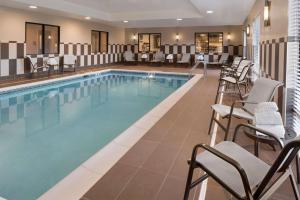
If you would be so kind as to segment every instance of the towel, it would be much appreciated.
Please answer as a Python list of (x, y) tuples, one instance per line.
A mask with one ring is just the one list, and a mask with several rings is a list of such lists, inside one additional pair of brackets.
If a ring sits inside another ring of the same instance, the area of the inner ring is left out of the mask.
[(255, 111), (255, 113), (268, 112), (273, 112), (271, 111), (275, 112), (278, 111), (278, 107), (276, 103), (274, 102), (263, 102), (261, 103), (260, 103), (256, 106)]
[(272, 111), (269, 111), (265, 112), (256, 112), (254, 115), (255, 124), (258, 125), (283, 125), (282, 119), (280, 114), (281, 113)]
[[(285, 138), (285, 129), (283, 125), (256, 125), (257, 128), (267, 131), (280, 138)], [(265, 136), (265, 135), (259, 132), (256, 132), (257, 135), (261, 136)]]

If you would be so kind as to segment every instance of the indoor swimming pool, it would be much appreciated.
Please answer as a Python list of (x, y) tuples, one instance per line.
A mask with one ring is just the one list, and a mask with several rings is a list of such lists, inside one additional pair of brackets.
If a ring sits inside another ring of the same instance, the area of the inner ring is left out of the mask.
[(0, 97), (0, 196), (9, 200), (29, 200), (36, 199), (40, 196), (106, 145), (190, 79), (190, 76), (182, 74), (153, 73), (121, 71), (108, 71), (101, 73), (95, 73), (66, 80), (28, 87), (24, 87), (8, 91), (1, 91)]

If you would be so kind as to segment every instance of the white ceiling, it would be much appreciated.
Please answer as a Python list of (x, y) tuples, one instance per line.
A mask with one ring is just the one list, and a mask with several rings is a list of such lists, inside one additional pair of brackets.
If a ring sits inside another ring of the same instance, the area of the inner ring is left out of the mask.
[[(93, 21), (99, 21), (118, 26), (131, 28), (146, 27), (161, 27), (184, 26), (208, 26), (231, 25), (241, 25), (244, 21), (253, 5), (256, 0), (0, 0), (0, 5), (24, 9), (28, 9), (28, 5), (35, 5), (39, 7), (35, 12), (59, 13), (61, 15), (83, 19), (86, 16), (90, 16)], [(207, 14), (206, 10), (213, 10), (214, 14)], [(176, 18), (183, 18), (183, 21), (176, 21)], [(128, 20), (130, 23), (123, 23), (123, 20)]]

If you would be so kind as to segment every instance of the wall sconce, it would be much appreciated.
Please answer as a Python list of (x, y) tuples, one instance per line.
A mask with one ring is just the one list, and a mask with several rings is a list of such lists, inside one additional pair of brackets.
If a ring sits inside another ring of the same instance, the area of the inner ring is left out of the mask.
[(231, 35), (230, 31), (227, 35), (227, 40), (230, 41), (231, 39)]
[(247, 25), (246, 30), (246, 34), (249, 38), (250, 34), (250, 25)]
[(175, 37), (176, 42), (178, 42), (180, 38), (179, 34), (177, 33)]
[(264, 13), (264, 26), (270, 26), (270, 10), (271, 2), (269, 0), (265, 0)]
[(134, 42), (135, 43), (137, 39), (137, 35), (135, 34), (133, 34), (132, 39)]

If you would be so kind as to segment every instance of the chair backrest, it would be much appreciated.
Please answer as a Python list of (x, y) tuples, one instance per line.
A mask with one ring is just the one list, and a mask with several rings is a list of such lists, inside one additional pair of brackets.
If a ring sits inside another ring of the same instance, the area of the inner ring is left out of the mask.
[(27, 55), (26, 57), (30, 63), (30, 64), (32, 68), (36, 66), (34, 65), (37, 65), (37, 59), (34, 60), (30, 55)]
[(242, 57), (236, 56), (234, 59), (232, 65), (230, 66), (234, 68), (238, 67), (238, 66), (242, 60)]
[(245, 66), (241, 72), (239, 77), (238, 80), (240, 82), (245, 80), (246, 79), (246, 75), (247, 75), (250, 69), (254, 64), (250, 64), (249, 62), (249, 64)]
[(237, 73), (241, 73), (243, 71), (244, 67), (245, 67), (251, 64), (251, 61), (249, 60), (242, 60), (239, 64), (236, 71)]
[(164, 61), (165, 56), (164, 55), (162, 51), (159, 51), (155, 53), (154, 56), (154, 60), (159, 61)]
[(134, 56), (131, 50), (128, 50), (124, 52), (124, 56), (125, 60), (132, 60)]
[(76, 56), (72, 55), (64, 55), (63, 58), (64, 65), (75, 65), (76, 63)]
[(226, 63), (228, 61), (229, 53), (222, 53), (222, 54), (219, 60), (219, 63), (222, 64)]
[(191, 55), (188, 53), (187, 54), (183, 54), (181, 58), (181, 61), (184, 62), (190, 62)]
[(271, 101), (275, 93), (278, 88), (279, 87), (283, 85), (283, 83), (275, 80), (264, 78), (260, 78), (256, 80), (252, 88), (249, 93), (248, 97), (246, 101), (251, 102), (253, 103), (245, 103), (243, 107), (246, 110), (252, 114), (254, 114), (256, 106), (258, 105), (258, 103)]
[[(298, 136), (284, 146), (284, 147), (275, 161), (262, 181), (255, 192), (254, 197), (259, 197), (264, 191), (270, 183), (275, 176), (276, 175), (278, 175), (278, 173), (283, 173), (290, 167), (291, 163), (297, 155), (300, 148), (300, 136)], [(277, 181), (276, 179), (275, 182)]]

